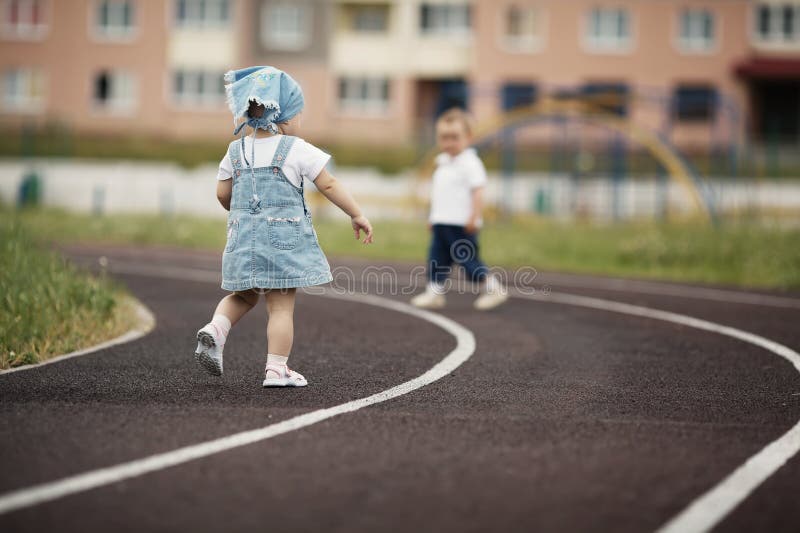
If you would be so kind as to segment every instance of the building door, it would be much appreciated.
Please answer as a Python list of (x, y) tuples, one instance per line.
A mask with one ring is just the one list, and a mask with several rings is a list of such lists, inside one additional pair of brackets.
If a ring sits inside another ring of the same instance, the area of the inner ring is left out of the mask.
[(754, 112), (754, 126), (757, 138), (763, 141), (793, 144), (800, 143), (800, 81), (790, 80), (759, 80), (753, 82)]
[(424, 143), (433, 143), (433, 126), (436, 118), (443, 112), (453, 107), (468, 108), (468, 92), (466, 82), (462, 79), (428, 79), (416, 81), (416, 117), (420, 139)]

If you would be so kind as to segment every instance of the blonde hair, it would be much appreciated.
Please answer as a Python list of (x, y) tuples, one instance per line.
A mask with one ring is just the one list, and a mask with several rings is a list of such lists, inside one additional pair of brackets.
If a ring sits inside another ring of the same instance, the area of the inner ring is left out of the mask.
[(467, 135), (471, 136), (474, 129), (474, 120), (471, 114), (461, 108), (453, 107), (443, 112), (436, 120), (436, 127), (440, 124), (451, 124), (455, 122), (459, 122), (462, 124)]

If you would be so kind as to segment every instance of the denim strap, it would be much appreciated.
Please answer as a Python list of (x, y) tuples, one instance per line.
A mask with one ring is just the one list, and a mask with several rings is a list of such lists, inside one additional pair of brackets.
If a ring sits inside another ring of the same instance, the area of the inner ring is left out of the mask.
[(234, 181), (237, 181), (240, 176), (242, 168), (241, 153), (239, 144), (237, 140), (230, 142), (228, 153), (229, 158), (231, 162), (233, 171), (232, 174)]
[(296, 138), (293, 136), (282, 135), (270, 166), (274, 167), (281, 168), (285, 162), (289, 152)]

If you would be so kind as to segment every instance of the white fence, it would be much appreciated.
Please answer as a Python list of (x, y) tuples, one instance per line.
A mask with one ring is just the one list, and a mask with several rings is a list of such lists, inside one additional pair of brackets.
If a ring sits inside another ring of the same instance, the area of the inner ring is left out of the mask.
[[(225, 212), (215, 198), (216, 166), (208, 165), (190, 170), (169, 163), (109, 162), (47, 159), (30, 161), (14, 160), (0, 161), (0, 197), (6, 203), (15, 203), (24, 176), (33, 169), (41, 179), (42, 204), (80, 212), (124, 213), (175, 213), (205, 216), (224, 216)], [(599, 219), (643, 217), (657, 216), (665, 208), (671, 213), (685, 213), (694, 209), (690, 194), (677, 183), (646, 179), (627, 179), (617, 183), (601, 178), (574, 179), (566, 175), (527, 173), (506, 180), (496, 175), (491, 175), (487, 195), (488, 202), (501, 204), (515, 212), (530, 212), (543, 209), (554, 217), (566, 218), (578, 215)], [(427, 193), (427, 184), (418, 185), (411, 172), (393, 176), (384, 176), (373, 170), (340, 168), (335, 173), (364, 204), (364, 208), (373, 218), (405, 218), (423, 215), (409, 208), (409, 200), (414, 193), (423, 200)], [(755, 210), (788, 212), (800, 215), (800, 179), (763, 182), (743, 179), (717, 179), (709, 182), (718, 210)], [(333, 206), (321, 208), (320, 214), (332, 212)]]

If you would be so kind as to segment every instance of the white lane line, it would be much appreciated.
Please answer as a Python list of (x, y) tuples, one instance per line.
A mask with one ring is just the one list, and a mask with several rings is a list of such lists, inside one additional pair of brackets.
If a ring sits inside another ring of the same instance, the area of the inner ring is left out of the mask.
[[(728, 303), (744, 304), (793, 309), (800, 309), (800, 298), (793, 297), (738, 291), (731, 289), (720, 289), (716, 288), (668, 283), (646, 280), (635, 280), (631, 279), (549, 272), (540, 272), (535, 280), (537, 284), (576, 288), (596, 289), (619, 292), (671, 296)], [(97, 254), (78, 253), (73, 251), (69, 253), (73, 257), (80, 257), (86, 260), (96, 260)]]
[[(472, 332), (450, 319), (438, 314), (418, 309), (407, 304), (371, 295), (344, 296), (327, 293), (325, 296), (381, 307), (416, 317), (438, 326), (455, 337), (457, 345), (449, 354), (422, 375), (389, 389), (370, 396), (308, 413), (258, 429), (246, 431), (109, 467), (99, 469), (0, 495), (0, 514), (32, 506), (153, 472), (257, 442), (306, 427), (324, 420), (398, 397), (434, 382), (452, 372), (471, 357), (475, 350), (475, 340)], [(219, 274), (208, 276), (209, 272), (197, 271), (191, 273), (181, 268), (179, 272), (171, 271), (162, 277), (180, 275), (180, 279), (186, 279), (190, 273), (195, 280), (205, 276), (218, 282)], [(159, 276), (157, 267), (137, 268), (126, 266), (125, 270), (130, 273)]]
[[(717, 524), (760, 485), (773, 474), (800, 450), (800, 421), (792, 428), (749, 459), (715, 486), (693, 501), (690, 505), (660, 528), (657, 533), (680, 533), (708, 531)], [(800, 373), (800, 354), (786, 346), (752, 333), (686, 315), (601, 299), (561, 293), (553, 293), (541, 296), (517, 293), (515, 297), (545, 302), (551, 302), (583, 307), (666, 321), (731, 337), (758, 346), (786, 359)]]
[(575, 275), (556, 273), (541, 273), (541, 283), (566, 287), (596, 289), (633, 293), (672, 296), (704, 300), (796, 309), (800, 309), (800, 299), (796, 298), (705, 287), (696, 287), (688, 285), (678, 285), (640, 280), (631, 280), (620, 278), (585, 278)]
[(56, 363), (72, 358), (89, 354), (120, 344), (126, 343), (140, 338), (149, 333), (155, 327), (155, 318), (149, 309), (136, 298), (132, 298), (136, 314), (137, 326), (115, 338), (109, 340), (90, 347), (54, 357), (41, 362), (0, 370), (0, 375), (8, 374), (33, 369), (40, 368), (49, 364)]
[[(715, 486), (695, 500), (683, 511), (662, 527), (658, 533), (668, 533), (706, 531), (718, 523), (762, 483), (800, 450), (800, 421), (795, 426), (778, 439), (767, 446)], [(732, 337), (756, 345), (787, 359), (800, 373), (800, 354), (783, 345), (749, 332), (680, 314), (608, 300), (561, 293), (550, 293), (546, 295), (525, 294), (517, 292), (514, 297), (546, 302), (551, 302), (584, 307), (655, 319), (679, 324)], [(219, 272), (199, 269), (176, 267), (160, 267), (152, 265), (139, 265), (133, 266), (114, 263), (110, 269), (114, 272), (208, 282), (219, 282)], [(0, 514), (2, 510), (2, 497), (0, 497)]]

